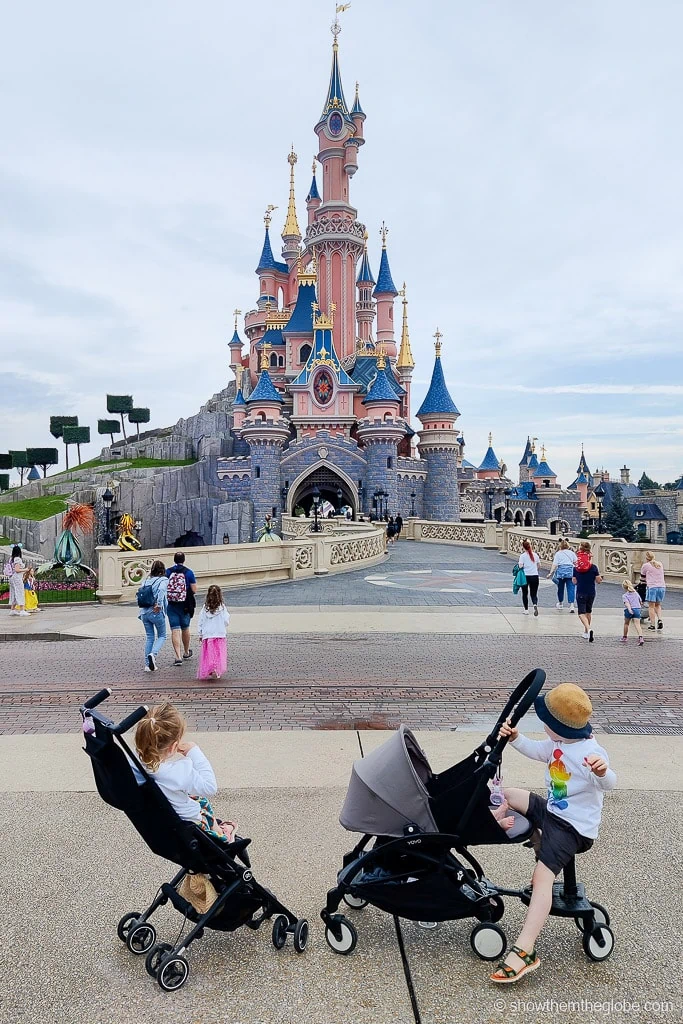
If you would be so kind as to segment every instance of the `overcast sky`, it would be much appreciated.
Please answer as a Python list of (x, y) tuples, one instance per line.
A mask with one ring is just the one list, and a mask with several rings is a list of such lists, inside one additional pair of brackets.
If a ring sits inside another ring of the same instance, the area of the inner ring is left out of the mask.
[[(528, 433), (538, 437), (562, 483), (573, 480), (583, 440), (589, 463), (670, 480), (683, 473), (683, 137), (681, 132), (683, 5), (679, 0), (579, 0), (565, 5), (541, 0), (422, 0), (354, 0), (343, 18), (339, 57), (348, 102), (358, 78), (367, 121), (351, 198), (370, 232), (372, 268), (377, 272), (380, 222), (387, 220), (393, 280), (407, 283), (414, 372), (413, 410), (417, 409), (430, 378), (436, 325), (444, 334), (443, 362), (472, 463), (481, 461), (491, 429), (496, 452), (515, 472)], [(150, 406), (155, 427), (191, 414), (230, 378), (228, 349), (233, 307), (254, 308), (265, 205), (275, 203), (274, 236), (282, 229), (288, 186), (287, 152), (295, 144), (300, 224), (316, 141), (313, 131), (330, 78), (332, 1), (264, 0), (255, 5), (226, 0), (122, 0), (106, 7), (88, 0), (27, 0), (5, 8), (0, 76), (0, 330), (3, 384), (0, 401), (0, 450), (50, 443), (49, 414), (77, 414), (96, 439), (83, 457), (99, 451), (96, 420), (105, 415), (105, 392), (133, 393), (137, 405)]]

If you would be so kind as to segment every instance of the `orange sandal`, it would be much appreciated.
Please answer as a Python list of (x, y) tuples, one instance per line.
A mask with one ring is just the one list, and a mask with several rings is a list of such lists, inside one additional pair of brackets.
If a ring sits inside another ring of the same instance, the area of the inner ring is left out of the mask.
[(498, 965), (495, 972), (490, 976), (490, 980), (498, 984), (507, 984), (519, 981), (524, 975), (534, 971), (539, 967), (541, 962), (534, 949), (530, 954), (516, 946), (512, 946), (511, 952), (516, 954), (519, 959), (523, 961), (524, 966), (518, 970), (505, 963), (505, 961), (501, 961)]

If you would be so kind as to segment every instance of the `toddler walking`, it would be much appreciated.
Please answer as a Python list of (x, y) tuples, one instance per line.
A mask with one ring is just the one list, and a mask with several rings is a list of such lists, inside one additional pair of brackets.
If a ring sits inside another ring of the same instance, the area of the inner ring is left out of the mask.
[(639, 594), (633, 584), (628, 580), (624, 580), (622, 585), (624, 592), (623, 596), (624, 610), (624, 617), (623, 634), (621, 639), (622, 643), (627, 643), (628, 639), (628, 635), (631, 623), (635, 625), (636, 631), (638, 635), (638, 642), (639, 646), (644, 646), (644, 641), (641, 623), (641, 614), (642, 602)]
[(196, 744), (184, 740), (186, 723), (176, 708), (168, 702), (152, 707), (136, 728), (135, 741), (138, 756), (180, 818), (194, 822), (204, 831), (223, 842), (232, 842), (237, 826), (234, 821), (222, 821), (216, 817), (208, 798), (217, 793), (217, 782), (211, 764)]
[(514, 983), (541, 965), (534, 946), (551, 909), (554, 880), (574, 856), (591, 848), (599, 831), (604, 793), (616, 788), (616, 775), (609, 767), (608, 753), (594, 740), (589, 719), (593, 709), (589, 698), (583, 689), (573, 683), (562, 683), (536, 699), (534, 708), (549, 738), (537, 742), (522, 735), (507, 722), (501, 727), (500, 735), (510, 737), (511, 745), (522, 754), (546, 764), (547, 799), (521, 789), (504, 789), (506, 805), (526, 817), (534, 828), (541, 833), (536, 865), (532, 878), (532, 895), (520, 935), (508, 954), (490, 977), (493, 982), (500, 984)]
[(206, 600), (199, 617), (198, 632), (201, 643), (201, 651), (197, 679), (219, 679), (227, 670), (227, 647), (226, 630), (230, 620), (230, 615), (224, 604), (220, 587), (213, 585), (208, 588)]

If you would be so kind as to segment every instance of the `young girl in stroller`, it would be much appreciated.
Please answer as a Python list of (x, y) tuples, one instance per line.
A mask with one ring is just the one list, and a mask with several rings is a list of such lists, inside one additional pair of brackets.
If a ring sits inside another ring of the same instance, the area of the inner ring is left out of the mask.
[(203, 831), (224, 842), (231, 842), (238, 824), (233, 821), (221, 821), (215, 814), (208, 798), (217, 792), (217, 782), (211, 764), (195, 743), (185, 741), (186, 724), (182, 716), (171, 703), (154, 705), (136, 728), (135, 741), (138, 755), (178, 815), (185, 820), (196, 822)]

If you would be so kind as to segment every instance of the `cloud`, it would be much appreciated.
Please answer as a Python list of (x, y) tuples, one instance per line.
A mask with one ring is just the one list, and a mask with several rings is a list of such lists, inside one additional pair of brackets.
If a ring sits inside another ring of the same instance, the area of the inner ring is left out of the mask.
[(673, 384), (648, 385), (644, 384), (615, 384), (587, 383), (585, 384), (562, 384), (547, 386), (543, 386), (519, 384), (478, 384), (470, 385), (486, 390), (511, 392), (516, 393), (557, 395), (561, 394), (590, 395), (655, 395), (674, 396), (683, 395), (683, 385)]

